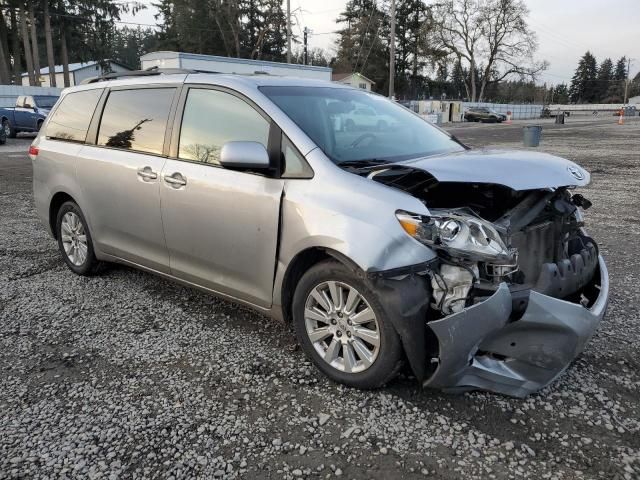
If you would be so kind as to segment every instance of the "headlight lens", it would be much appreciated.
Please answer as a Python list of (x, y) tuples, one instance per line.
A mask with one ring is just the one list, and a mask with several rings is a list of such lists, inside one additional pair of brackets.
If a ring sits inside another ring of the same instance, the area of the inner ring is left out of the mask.
[(511, 262), (515, 256), (515, 251), (508, 249), (494, 227), (488, 222), (474, 216), (455, 211), (445, 211), (433, 210), (430, 218), (403, 212), (396, 213), (398, 220), (405, 231), (420, 242), (433, 248), (445, 251), (452, 256), (477, 261), (500, 262)]

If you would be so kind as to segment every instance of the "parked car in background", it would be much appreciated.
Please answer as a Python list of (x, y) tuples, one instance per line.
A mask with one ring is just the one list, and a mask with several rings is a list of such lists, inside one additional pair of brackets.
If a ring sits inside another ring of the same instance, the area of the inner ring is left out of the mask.
[[(303, 350), (321, 371), (333, 380), (361, 388), (380, 387), (397, 375), (405, 360), (421, 384), (454, 392), (481, 389), (522, 397), (543, 387), (559, 376), (582, 350), (604, 316), (609, 290), (607, 270), (596, 243), (584, 230), (583, 210), (592, 204), (574, 189), (589, 184), (590, 174), (570, 160), (535, 151), (473, 150), (403, 107), (379, 95), (330, 82), (265, 75), (246, 76), (173, 71), (138, 72), (135, 78), (101, 81), (67, 89), (30, 148), (36, 213), (57, 241), (62, 259), (76, 275), (92, 274), (102, 261), (120, 262), (233, 300), (292, 324)], [(355, 106), (371, 116), (361, 128), (341, 129), (332, 117), (349, 114)], [(251, 362), (250, 344), (241, 353)]]
[(375, 111), (372, 107), (363, 105), (356, 103), (351, 103), (351, 110), (342, 115), (342, 121), (345, 128), (350, 131), (381, 130), (386, 130), (395, 127), (397, 122), (394, 118)]
[(19, 96), (16, 101), (16, 106), (0, 108), (0, 116), (2, 128), (7, 136), (14, 139), (18, 132), (38, 132), (49, 112), (55, 104), (59, 97), (51, 95), (35, 95), (33, 96)]
[(466, 110), (464, 114), (464, 120), (471, 122), (495, 122), (500, 123), (506, 120), (506, 115), (496, 112), (494, 110), (484, 107), (471, 107)]

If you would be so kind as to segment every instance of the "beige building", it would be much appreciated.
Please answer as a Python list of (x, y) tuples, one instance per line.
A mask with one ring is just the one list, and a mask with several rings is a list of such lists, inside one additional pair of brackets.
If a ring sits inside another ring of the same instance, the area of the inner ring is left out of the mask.
[(372, 87), (376, 83), (359, 73), (336, 73), (332, 75), (332, 81), (339, 83), (350, 85), (356, 88), (360, 88), (371, 92)]

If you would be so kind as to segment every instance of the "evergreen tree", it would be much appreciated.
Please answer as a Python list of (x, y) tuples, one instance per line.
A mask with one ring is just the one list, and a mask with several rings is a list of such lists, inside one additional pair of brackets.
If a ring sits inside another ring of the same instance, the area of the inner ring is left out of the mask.
[(597, 97), (597, 67), (595, 58), (588, 50), (580, 60), (577, 68), (572, 80), (570, 90), (570, 100), (575, 103), (587, 103), (594, 102)]
[(552, 103), (557, 104), (569, 104), (569, 89), (565, 83), (560, 84), (555, 86), (552, 97)]
[(608, 91), (607, 98), (610, 103), (620, 103), (624, 101), (624, 96), (625, 84), (627, 76), (627, 59), (623, 55), (617, 62), (613, 74)]
[(597, 78), (597, 100), (601, 102), (605, 103), (608, 96), (608, 91), (610, 87), (610, 84), (613, 78), (613, 64), (610, 58), (605, 58), (607, 59), (603, 60), (598, 69)]
[(335, 73), (359, 72), (375, 82), (375, 89), (380, 92), (384, 91), (388, 84), (388, 39), (389, 28), (387, 18), (378, 6), (376, 0), (350, 0), (345, 4), (345, 9), (336, 20), (337, 24), (341, 26), (337, 43), (337, 54), (332, 66)]
[(458, 59), (454, 64), (451, 76), (451, 82), (453, 91), (451, 93), (451, 97), (456, 98), (463, 99), (468, 98), (468, 93), (466, 92), (466, 88), (468, 76), (468, 72), (463, 68), (462, 64)]

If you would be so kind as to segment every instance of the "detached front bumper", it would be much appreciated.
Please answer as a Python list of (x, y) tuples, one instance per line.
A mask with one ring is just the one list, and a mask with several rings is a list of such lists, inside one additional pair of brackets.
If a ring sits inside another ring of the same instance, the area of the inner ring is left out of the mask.
[(592, 284), (600, 286), (589, 308), (532, 291), (524, 314), (517, 320), (511, 322), (512, 298), (508, 286), (503, 283), (493, 295), (485, 301), (442, 319), (428, 323), (438, 340), (439, 350), (438, 364), (433, 374), (424, 382), (424, 386), (439, 388), (446, 391), (457, 392), (480, 389), (517, 397), (524, 397), (546, 386), (562, 373), (576, 356), (580, 354), (603, 318), (607, 307), (609, 292), (608, 272), (604, 260), (600, 255)]

